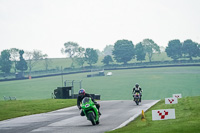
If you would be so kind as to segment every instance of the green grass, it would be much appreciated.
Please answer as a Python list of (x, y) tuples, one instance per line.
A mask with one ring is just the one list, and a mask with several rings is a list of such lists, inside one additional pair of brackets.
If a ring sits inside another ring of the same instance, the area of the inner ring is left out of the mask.
[[(187, 97), (180, 99), (178, 99), (178, 104), (170, 105), (165, 105), (164, 100), (162, 100), (157, 104), (151, 108), (146, 112), (145, 113), (146, 121), (141, 121), (141, 117), (140, 115), (137, 119), (130, 123), (126, 126), (120, 129), (109, 132), (110, 133), (137, 133), (196, 133), (200, 131), (200, 111), (199, 113), (200, 107), (200, 96), (195, 96), (197, 97)], [(157, 121), (152, 121), (152, 110), (157, 110), (159, 109), (175, 109), (175, 111), (176, 119)]]
[(48, 112), (59, 109), (76, 105), (76, 100), (74, 99), (70, 99), (66, 100), (62, 99), (47, 99), (45, 100), (25, 100), (7, 101), (0, 101), (0, 108), (1, 106), (0, 113), (0, 121), (3, 120), (18, 117), (28, 115), (36, 114), (41, 113)]
[[(82, 80), (82, 87), (89, 93), (100, 94), (102, 100), (131, 100), (132, 98), (131, 92), (133, 87), (135, 83), (139, 83), (143, 90), (143, 100), (154, 100), (161, 99), (164, 97), (170, 97), (176, 93), (182, 93), (183, 97), (190, 96), (200, 96), (200, 90), (199, 88), (200, 84), (200, 67), (170, 67), (166, 68), (157, 68), (139, 69), (117, 70), (113, 71), (113, 76), (107, 76), (87, 78), (87, 74), (91, 73), (84, 73), (68, 75), (63, 76), (64, 81), (67, 80)], [(55, 77), (50, 77), (27, 80), (10, 81), (6, 82), (0, 82), (0, 100), (3, 100), (3, 96), (16, 96), (18, 100), (48, 99), (51, 98), (51, 92), (58, 87), (62, 86), (62, 80), (61, 76), (53, 76)], [(79, 89), (79, 85), (75, 84), (75, 93), (77, 93)], [(106, 74), (109, 71), (105, 71)]]

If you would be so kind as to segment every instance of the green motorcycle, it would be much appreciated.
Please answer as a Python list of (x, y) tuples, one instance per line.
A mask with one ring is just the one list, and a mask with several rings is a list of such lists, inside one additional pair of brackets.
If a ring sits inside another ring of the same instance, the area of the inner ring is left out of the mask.
[(99, 124), (99, 114), (98, 109), (97, 109), (95, 104), (94, 103), (91, 99), (90, 97), (86, 97), (82, 100), (82, 104), (81, 107), (84, 113), (87, 118), (87, 119), (91, 121), (92, 125), (96, 125)]

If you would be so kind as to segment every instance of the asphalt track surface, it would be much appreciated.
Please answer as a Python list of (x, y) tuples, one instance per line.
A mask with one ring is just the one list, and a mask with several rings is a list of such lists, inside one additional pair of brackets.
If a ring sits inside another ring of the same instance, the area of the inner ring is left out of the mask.
[(101, 133), (123, 127), (124, 126), (141, 114), (142, 110), (146, 111), (149, 108), (159, 101), (153, 100), (144, 100), (138, 107), (133, 101), (129, 100), (114, 100), (112, 101), (99, 101), (100, 105), (101, 105), (100, 109), (102, 114), (100, 118), (100, 124), (95, 126), (92, 125), (90, 121), (88, 121), (86, 117), (82, 117), (80, 116), (80, 112), (76, 106), (71, 107), (51, 112), (33, 115), (21, 117), (16, 118), (2, 121), (0, 121), (0, 133)]

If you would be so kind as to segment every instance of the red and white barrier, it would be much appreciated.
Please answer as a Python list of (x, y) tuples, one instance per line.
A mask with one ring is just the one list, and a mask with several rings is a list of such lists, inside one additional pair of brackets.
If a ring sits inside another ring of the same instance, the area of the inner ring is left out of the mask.
[(178, 98), (174, 98), (176, 97), (172, 98), (165, 98), (165, 104), (177, 104), (178, 102)]
[(152, 120), (162, 120), (171, 119), (175, 119), (175, 109), (163, 109), (161, 110), (152, 110)]
[(173, 94), (173, 97), (178, 98), (182, 98), (182, 95), (180, 94)]

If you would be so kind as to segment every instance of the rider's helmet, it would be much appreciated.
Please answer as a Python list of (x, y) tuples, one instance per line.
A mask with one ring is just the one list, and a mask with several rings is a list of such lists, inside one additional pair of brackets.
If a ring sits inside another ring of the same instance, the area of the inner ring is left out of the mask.
[(137, 89), (139, 86), (139, 84), (137, 82), (135, 86)]
[(85, 90), (84, 89), (80, 89), (79, 91), (79, 95), (85, 95)]

